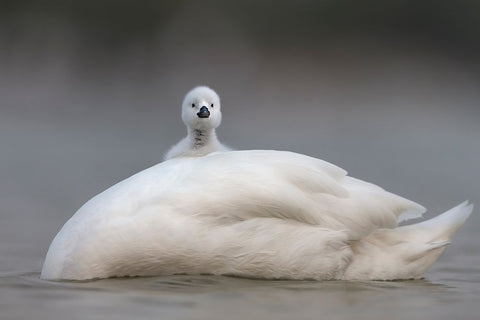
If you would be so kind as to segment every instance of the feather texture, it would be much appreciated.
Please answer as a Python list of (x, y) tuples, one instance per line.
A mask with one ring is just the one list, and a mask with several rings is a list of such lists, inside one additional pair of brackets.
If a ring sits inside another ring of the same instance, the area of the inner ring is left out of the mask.
[(181, 273), (202, 274), (220, 274), (262, 278), (313, 279), (388, 279), (421, 277), (471, 211), (472, 207), (465, 204), (442, 216), (419, 224), (397, 228), (398, 222), (405, 218), (420, 217), (425, 209), (416, 203), (386, 191), (375, 185), (347, 176), (346, 171), (325, 161), (294, 153), (281, 151), (253, 150), (212, 153), (203, 157), (189, 157), (175, 158), (147, 169), (115, 185), (88, 201), (64, 226), (52, 242), (41, 275), (44, 279), (87, 279), (117, 276), (158, 275)]

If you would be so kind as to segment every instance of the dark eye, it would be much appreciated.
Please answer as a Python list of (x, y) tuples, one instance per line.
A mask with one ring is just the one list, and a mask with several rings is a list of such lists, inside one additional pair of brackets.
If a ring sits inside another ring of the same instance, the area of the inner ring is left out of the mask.
[(192, 108), (196, 107), (195, 106), (194, 102), (193, 104), (192, 102)]
[(213, 108), (214, 106), (213, 102), (210, 106)]

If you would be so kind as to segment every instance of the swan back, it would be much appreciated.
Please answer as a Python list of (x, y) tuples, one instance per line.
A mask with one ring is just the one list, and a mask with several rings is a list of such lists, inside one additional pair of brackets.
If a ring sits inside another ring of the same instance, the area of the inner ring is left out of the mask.
[[(211, 154), (195, 158), (175, 158), (145, 170), (115, 185), (88, 201), (65, 225), (51, 244), (42, 273), (44, 279), (83, 279), (114, 276), (168, 274), (181, 272), (248, 275), (262, 277), (311, 278), (324, 279), (339, 278), (354, 254), (347, 244), (362, 238), (378, 228), (394, 228), (402, 212), (411, 211), (419, 215), (425, 210), (421, 206), (368, 183), (348, 177), (343, 169), (324, 161), (295, 153), (280, 151), (231, 151)], [(276, 263), (281, 263), (279, 268), (275, 268)]]

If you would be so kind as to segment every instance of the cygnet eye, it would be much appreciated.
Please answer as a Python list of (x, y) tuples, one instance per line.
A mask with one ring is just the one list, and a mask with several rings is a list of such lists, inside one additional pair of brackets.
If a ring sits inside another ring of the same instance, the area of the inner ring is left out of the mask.
[(194, 102), (193, 104), (192, 102), (192, 108), (196, 107), (195, 106)]
[(213, 108), (214, 106), (213, 102), (210, 106)]

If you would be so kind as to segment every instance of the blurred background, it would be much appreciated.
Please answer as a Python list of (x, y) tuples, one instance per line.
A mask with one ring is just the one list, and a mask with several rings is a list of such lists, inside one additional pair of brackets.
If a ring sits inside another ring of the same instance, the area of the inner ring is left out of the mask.
[[(167, 149), (186, 134), (180, 118), (180, 107), (184, 94), (196, 85), (209, 85), (221, 96), (224, 120), (219, 130), (220, 140), (237, 149), (278, 149), (295, 151), (324, 159), (347, 169), (351, 175), (372, 182), (420, 203), (430, 209), (426, 216), (431, 217), (467, 199), (479, 205), (480, 119), (480, 1), (445, 1), (348, 1), (344, 0), (300, 1), (124, 1), (102, 0), (66, 1), (2, 0), (0, 8), (0, 272), (38, 272), (51, 239), (70, 216), (88, 199), (115, 183), (145, 168), (160, 162)], [(461, 251), (455, 262), (468, 265), (468, 258), (479, 253), (472, 239), (478, 239), (479, 218), (476, 212), (441, 259), (449, 262), (448, 255)]]

